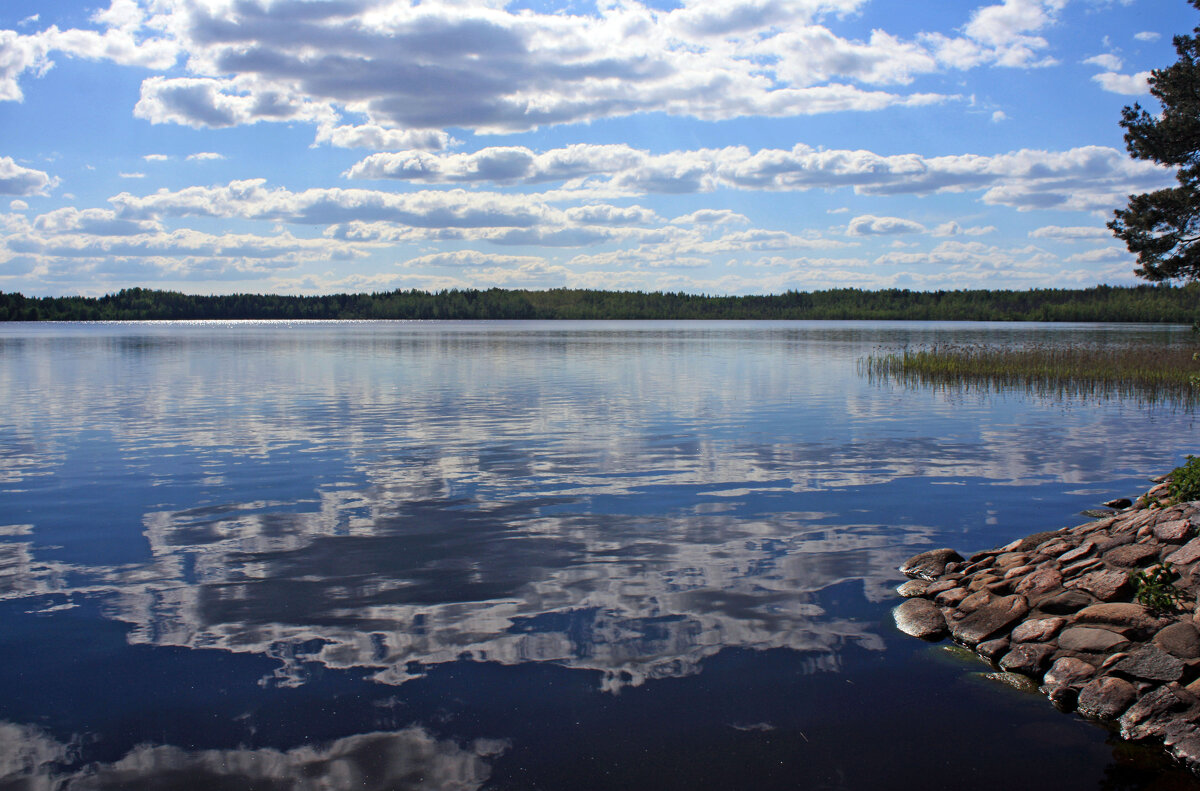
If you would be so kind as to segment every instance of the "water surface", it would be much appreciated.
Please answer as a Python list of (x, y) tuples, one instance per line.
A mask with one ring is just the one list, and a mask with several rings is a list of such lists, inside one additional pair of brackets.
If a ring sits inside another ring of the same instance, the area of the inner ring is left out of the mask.
[(1104, 730), (980, 678), (985, 665), (898, 634), (890, 620), (900, 561), (934, 545), (973, 551), (1085, 520), (1076, 513), (1115, 496), (1135, 494), (1197, 447), (1193, 414), (1131, 403), (933, 389), (867, 381), (858, 362), (875, 351), (931, 342), (1178, 343), (1187, 328), (851, 322), (466, 322), (182, 323), (0, 325), (0, 720), (0, 787), (71, 788), (771, 789), (776, 788), (1135, 788), (1191, 786), (1150, 753), (1114, 743)]

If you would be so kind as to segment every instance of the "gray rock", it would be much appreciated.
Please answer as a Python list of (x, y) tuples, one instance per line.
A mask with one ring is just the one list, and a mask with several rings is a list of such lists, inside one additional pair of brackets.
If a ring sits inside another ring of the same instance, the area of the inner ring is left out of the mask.
[(1191, 540), (1185, 544), (1178, 550), (1164, 559), (1174, 565), (1184, 565), (1193, 563), (1200, 559), (1200, 537)]
[(1091, 594), (1101, 601), (1113, 601), (1128, 591), (1129, 583), (1126, 573), (1113, 570), (1097, 570), (1086, 574), (1067, 583), (1068, 587), (1073, 587)]
[(1047, 567), (1030, 573), (1014, 586), (1014, 593), (1029, 596), (1035, 596), (1049, 592), (1060, 587), (1064, 576), (1056, 569)]
[(973, 647), (1010, 626), (1025, 615), (1029, 610), (1028, 602), (1022, 595), (1012, 595), (994, 599), (951, 625), (951, 633), (955, 640)]
[(1097, 551), (1102, 554), (1113, 548), (1135, 542), (1135, 536), (1130, 533), (1110, 533), (1107, 537), (1097, 538)]
[(940, 579), (930, 583), (925, 595), (928, 597), (934, 597), (939, 594), (957, 587), (959, 583), (955, 580), (947, 579)]
[(1050, 596), (1038, 602), (1038, 609), (1047, 614), (1054, 615), (1068, 615), (1076, 612), (1094, 603), (1094, 599), (1080, 591), (1069, 590), (1062, 593)]
[(1095, 546), (1095, 541), (1090, 539), (1085, 541), (1076, 548), (1064, 553), (1058, 557), (1058, 561), (1064, 565), (1068, 565), (1086, 556), (1091, 553)]
[(1065, 566), (1062, 569), (1063, 576), (1068, 578), (1076, 576), (1086, 571), (1102, 567), (1102, 561), (1098, 558), (1085, 558)]
[(1105, 629), (1090, 627), (1072, 627), (1064, 630), (1059, 636), (1058, 642), (1060, 647), (1065, 650), (1086, 653), (1109, 654), (1130, 643), (1125, 637)]
[(958, 611), (965, 615), (992, 601), (995, 597), (988, 590), (979, 590), (962, 600), (957, 606)]
[(1170, 751), (1173, 757), (1177, 759), (1180, 763), (1193, 772), (1200, 772), (1200, 736), (1190, 736), (1171, 746)]
[(1111, 602), (1095, 604), (1085, 607), (1077, 613), (1075, 620), (1077, 624), (1099, 623), (1106, 624), (1113, 624), (1141, 629), (1150, 629), (1156, 625), (1156, 621), (1142, 605), (1129, 602)]
[(1124, 509), (1133, 505), (1132, 500), (1128, 498), (1118, 498), (1105, 502), (1103, 505), (1110, 508), (1119, 509)]
[(977, 653), (990, 661), (994, 661), (1005, 654), (1009, 652), (1010, 642), (1006, 637), (982, 642), (976, 648)]
[(964, 588), (955, 587), (937, 594), (935, 598), (936, 603), (944, 607), (955, 607), (970, 595), (969, 591)]
[(1013, 542), (1005, 547), (1009, 552), (1028, 552), (1051, 540), (1063, 536), (1063, 531), (1061, 530), (1039, 532)]
[(1156, 560), (1159, 552), (1159, 547), (1146, 544), (1139, 543), (1124, 545), (1113, 549), (1105, 553), (1103, 559), (1110, 564), (1126, 568), (1133, 568), (1147, 564), (1150, 560)]
[(907, 581), (896, 588), (897, 594), (906, 598), (910, 598), (924, 596), (931, 583), (925, 580), (913, 579)]
[(999, 666), (1006, 671), (1021, 673), (1026, 675), (1035, 676), (1039, 675), (1055, 650), (1054, 646), (1043, 643), (1024, 643), (1013, 645), (1010, 651), (999, 660)]
[(1114, 665), (1113, 671), (1138, 679), (1166, 682), (1177, 681), (1182, 677), (1185, 666), (1181, 660), (1167, 653), (1152, 643), (1130, 652), (1129, 656)]
[(1066, 619), (1059, 617), (1034, 619), (1023, 622), (1012, 631), (1012, 640), (1016, 642), (1037, 642), (1051, 639), (1066, 623)]
[(1192, 527), (1188, 520), (1184, 519), (1178, 519), (1169, 521), (1156, 523), (1153, 529), (1153, 533), (1159, 540), (1167, 542), (1181, 542), (1187, 539), (1192, 533)]
[(1109, 676), (1088, 681), (1079, 692), (1077, 708), (1081, 715), (1092, 719), (1109, 720), (1115, 719), (1129, 707), (1136, 698), (1136, 691), (1131, 683), (1123, 679)]
[(1039, 691), (1046, 695), (1054, 706), (1060, 710), (1069, 712), (1074, 709), (1077, 701), (1077, 689), (1067, 685), (1058, 685), (1048, 684), (1040, 687)]
[(900, 572), (910, 577), (928, 580), (932, 581), (945, 572), (946, 563), (959, 562), (965, 560), (954, 550), (947, 547), (927, 551), (914, 556), (900, 566)]
[(1097, 519), (1112, 516), (1115, 512), (1109, 509), (1086, 509), (1080, 512), (1081, 515)]
[(1059, 657), (1043, 677), (1044, 684), (1051, 686), (1077, 686), (1087, 680), (1092, 678), (1096, 671), (1096, 667), (1075, 657)]
[(897, 628), (906, 634), (923, 639), (938, 639), (945, 635), (947, 630), (946, 620), (939, 608), (928, 600), (919, 598), (910, 598), (895, 608), (893, 614)]
[(1200, 633), (1192, 623), (1180, 621), (1165, 627), (1156, 634), (1153, 640), (1154, 644), (1168, 653), (1183, 660), (1187, 660), (1200, 658)]
[(1150, 738), (1161, 735), (1171, 723), (1168, 713), (1186, 708), (1186, 703), (1180, 700), (1170, 688), (1163, 686), (1148, 692), (1128, 708), (1119, 719), (1121, 736), (1126, 739), (1135, 740)]

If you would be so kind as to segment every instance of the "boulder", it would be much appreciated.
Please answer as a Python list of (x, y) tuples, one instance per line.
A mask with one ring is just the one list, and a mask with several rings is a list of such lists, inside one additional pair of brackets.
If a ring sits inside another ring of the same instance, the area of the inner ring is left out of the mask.
[(911, 579), (896, 588), (897, 594), (905, 598), (910, 598), (924, 596), (931, 583), (925, 580), (915, 579)]
[(1076, 588), (1091, 594), (1101, 601), (1113, 601), (1127, 592), (1130, 586), (1127, 575), (1123, 572), (1112, 570), (1096, 570), (1088, 573), (1067, 583), (1067, 586)]
[(1090, 539), (1085, 541), (1076, 548), (1064, 553), (1058, 557), (1058, 561), (1064, 565), (1068, 565), (1083, 558), (1092, 552), (1095, 547), (1095, 541)]
[(1175, 552), (1165, 558), (1166, 561), (1174, 565), (1184, 565), (1193, 563), (1200, 559), (1200, 536), (1189, 541)]
[(1163, 628), (1153, 637), (1153, 643), (1164, 651), (1183, 660), (1200, 659), (1200, 633), (1192, 623), (1180, 621)]
[(1132, 506), (1132, 500), (1128, 498), (1117, 498), (1103, 503), (1104, 506), (1120, 510)]
[(1180, 543), (1187, 539), (1192, 534), (1192, 528), (1190, 522), (1185, 519), (1178, 519), (1155, 524), (1153, 531), (1154, 536), (1163, 542)]
[(957, 587), (959, 583), (955, 580), (947, 579), (939, 579), (929, 584), (925, 594), (928, 597), (934, 597), (939, 594)]
[(1010, 646), (1010, 640), (1007, 638), (1000, 638), (982, 642), (976, 648), (977, 653), (990, 661), (994, 661), (998, 658), (1008, 653)]
[(1012, 631), (1012, 640), (1018, 642), (1037, 642), (1051, 639), (1066, 623), (1066, 619), (1059, 617), (1026, 620)]
[(1065, 650), (1084, 653), (1103, 654), (1112, 653), (1130, 643), (1125, 637), (1105, 629), (1090, 627), (1072, 627), (1064, 630), (1059, 636), (1058, 641), (1059, 647)]
[(940, 548), (927, 551), (914, 556), (900, 566), (900, 572), (912, 578), (917, 578), (932, 581), (945, 572), (946, 564), (952, 562), (960, 562), (965, 559), (954, 550), (949, 548)]
[(906, 634), (923, 639), (939, 639), (945, 635), (947, 630), (946, 620), (939, 608), (929, 600), (918, 598), (910, 598), (895, 608), (893, 614), (897, 628)]
[(1160, 736), (1171, 723), (1172, 719), (1168, 714), (1186, 708), (1186, 703), (1178, 698), (1170, 688), (1163, 686), (1148, 692), (1128, 708), (1119, 719), (1121, 736), (1126, 739), (1137, 740)]
[(1010, 651), (999, 660), (999, 666), (1006, 671), (1020, 673), (1031, 676), (1038, 676), (1055, 650), (1054, 646), (1043, 643), (1023, 643), (1013, 645)]
[(1109, 676), (1094, 679), (1086, 683), (1080, 691), (1076, 708), (1082, 716), (1094, 719), (1107, 720), (1115, 719), (1133, 703), (1137, 696), (1135, 688), (1128, 680)]
[(1013, 589), (1016, 594), (1028, 596), (1035, 596), (1049, 592), (1060, 587), (1064, 576), (1056, 569), (1048, 567), (1030, 573), (1017, 583)]
[(1053, 664), (1042, 679), (1047, 686), (1077, 686), (1094, 675), (1096, 671), (1096, 667), (1075, 657), (1060, 657)]
[(1126, 602), (1108, 602), (1088, 606), (1077, 612), (1075, 620), (1077, 624), (1097, 623), (1114, 624), (1142, 629), (1152, 628), (1156, 623), (1145, 607), (1139, 604)]
[(1105, 552), (1103, 559), (1110, 564), (1126, 568), (1136, 568), (1157, 559), (1160, 547), (1153, 545), (1140, 543), (1124, 545)]
[(967, 589), (956, 587), (944, 591), (936, 595), (935, 600), (938, 605), (945, 607), (956, 607), (965, 599), (971, 595)]
[(1021, 595), (1011, 595), (997, 598), (983, 605), (960, 620), (951, 625), (951, 633), (955, 640), (972, 647), (1004, 630), (1023, 617), (1029, 610), (1028, 601)]
[(1150, 644), (1130, 652), (1129, 656), (1114, 665), (1113, 671), (1137, 679), (1165, 682), (1177, 681), (1182, 677), (1185, 666), (1184, 662), (1164, 651), (1156, 645)]
[(1069, 590), (1062, 593), (1052, 595), (1038, 602), (1037, 607), (1044, 613), (1052, 615), (1068, 615), (1076, 612), (1094, 603), (1094, 599), (1081, 591)]

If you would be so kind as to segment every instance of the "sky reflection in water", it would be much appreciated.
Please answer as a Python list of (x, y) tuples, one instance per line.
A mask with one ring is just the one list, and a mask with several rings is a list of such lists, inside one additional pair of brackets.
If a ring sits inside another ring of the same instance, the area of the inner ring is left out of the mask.
[[(1181, 330), (921, 324), (707, 323), (479, 324), (331, 323), (0, 327), (0, 393), (9, 407), (0, 427), (0, 703), (0, 774), (52, 787), (345, 787), (356, 777), (371, 788), (866, 787), (885, 779), (897, 788), (926, 769), (909, 749), (937, 733), (909, 734), (914, 710), (933, 705), (956, 776), (1012, 782), (1008, 743), (1047, 776), (1123, 777), (1099, 730), (1054, 713), (1041, 701), (1011, 701), (893, 631), (888, 614), (900, 560), (934, 544), (974, 550), (1081, 520), (1072, 514), (1111, 496), (1132, 493), (1194, 449), (1193, 416), (1126, 405), (938, 392), (867, 382), (856, 362), (876, 349), (935, 340), (1168, 338)], [(999, 742), (978, 722), (980, 706), (998, 712)], [(1051, 757), (1063, 739), (1072, 746), (1070, 762)]]

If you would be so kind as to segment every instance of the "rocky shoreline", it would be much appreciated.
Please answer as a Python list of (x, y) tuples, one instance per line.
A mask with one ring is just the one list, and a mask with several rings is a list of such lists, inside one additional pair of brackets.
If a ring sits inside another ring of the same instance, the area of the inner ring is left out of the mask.
[(1029, 678), (1061, 710), (1115, 725), (1125, 740), (1160, 742), (1170, 754), (1195, 773), (1200, 774), (1200, 637), (1197, 595), (1200, 591), (1200, 502), (1167, 503), (1168, 484), (1161, 481), (1135, 502), (1113, 501), (1119, 512), (1082, 525), (1031, 536), (964, 558), (952, 549), (934, 549), (911, 558), (899, 570), (911, 579), (896, 590), (906, 600), (893, 610), (898, 629), (929, 641), (950, 637), (1018, 679)]

